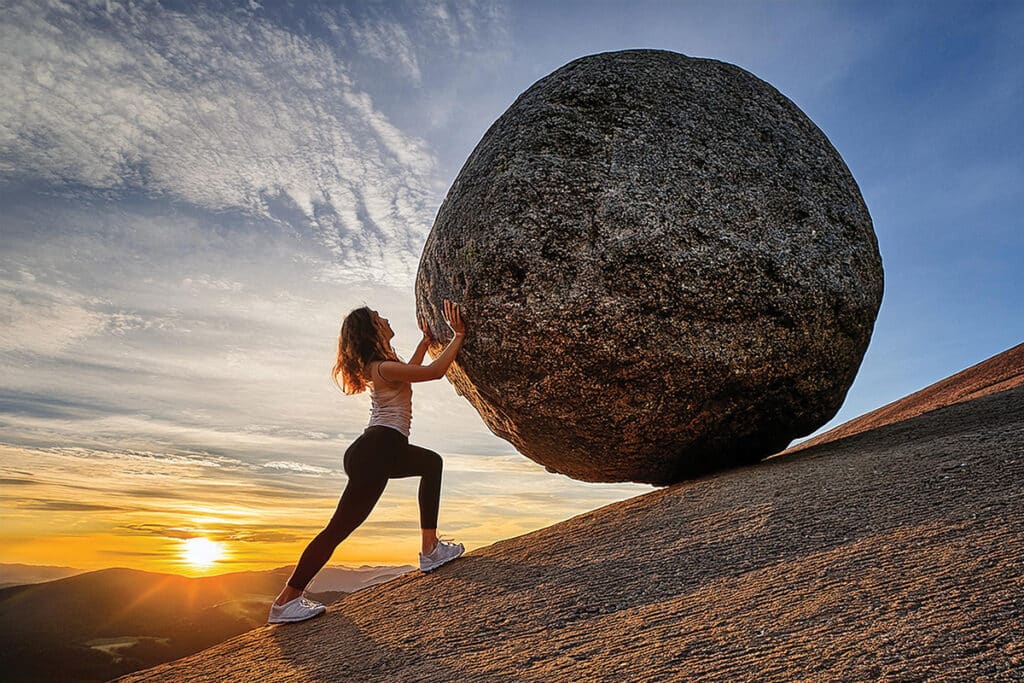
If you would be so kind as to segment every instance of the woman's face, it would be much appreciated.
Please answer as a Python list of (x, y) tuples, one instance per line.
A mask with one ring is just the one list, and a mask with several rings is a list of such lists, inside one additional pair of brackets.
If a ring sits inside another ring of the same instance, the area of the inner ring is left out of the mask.
[(372, 313), (375, 322), (380, 332), (382, 338), (386, 341), (390, 341), (390, 339), (394, 337), (394, 333), (387, 319), (380, 316), (377, 311), (373, 311)]

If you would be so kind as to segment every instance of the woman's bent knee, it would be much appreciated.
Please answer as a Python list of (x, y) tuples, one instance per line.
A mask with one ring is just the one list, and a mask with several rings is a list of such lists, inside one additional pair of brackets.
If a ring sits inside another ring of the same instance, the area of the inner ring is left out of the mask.
[(443, 460), (441, 456), (436, 452), (430, 451), (428, 456), (429, 460), (428, 460), (430, 468), (438, 472), (441, 472), (443, 468)]

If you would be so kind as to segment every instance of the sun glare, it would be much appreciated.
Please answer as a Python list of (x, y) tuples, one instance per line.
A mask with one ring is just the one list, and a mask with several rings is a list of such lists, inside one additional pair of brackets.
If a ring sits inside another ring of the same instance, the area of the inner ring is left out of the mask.
[(183, 540), (183, 546), (182, 553), (185, 561), (194, 567), (201, 568), (208, 567), (217, 561), (223, 556), (224, 552), (223, 544), (204, 537), (195, 537)]

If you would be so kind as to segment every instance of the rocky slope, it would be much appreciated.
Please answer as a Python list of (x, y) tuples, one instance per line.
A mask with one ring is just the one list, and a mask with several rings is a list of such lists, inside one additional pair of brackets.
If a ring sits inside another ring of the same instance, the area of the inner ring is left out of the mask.
[(258, 628), (197, 655), (130, 676), (129, 681), (507, 680), (568, 681), (759, 680), (1024, 680), (1024, 646), (1019, 625), (1024, 603), (1024, 387), (1016, 386), (746, 467), (687, 482), (617, 503), (532, 533), (482, 548), (431, 575), (411, 574), (335, 602), (324, 617), (296, 625)]
[(845, 423), (833, 429), (788, 448), (783, 455), (910, 418), (931, 410), (1019, 386), (1024, 383), (1024, 342), (1012, 348), (916, 392)]

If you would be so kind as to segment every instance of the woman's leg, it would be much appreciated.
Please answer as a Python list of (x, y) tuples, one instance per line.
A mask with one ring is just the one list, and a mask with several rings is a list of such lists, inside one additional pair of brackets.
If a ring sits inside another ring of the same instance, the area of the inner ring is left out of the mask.
[(394, 460), (389, 476), (393, 478), (401, 478), (415, 476), (421, 477), (418, 494), (422, 542), (421, 549), (424, 554), (429, 553), (437, 542), (436, 532), (439, 507), (443, 461), (438, 453), (409, 443)]
[(350, 478), (344, 490), (336, 510), (326, 528), (322, 531), (308, 544), (277, 602), (281, 604), (301, 594), (305, 587), (327, 562), (338, 545), (367, 518), (386, 487), (387, 476)]
[(308, 544), (287, 583), (275, 601), (279, 605), (301, 596), (306, 586), (330, 558), (337, 546), (365, 520), (375, 506), (386, 486), (388, 478), (388, 463), (401, 454), (407, 444), (407, 438), (397, 431), (384, 427), (370, 426), (346, 450), (343, 460), (343, 467), (349, 478), (334, 514), (326, 527)]

